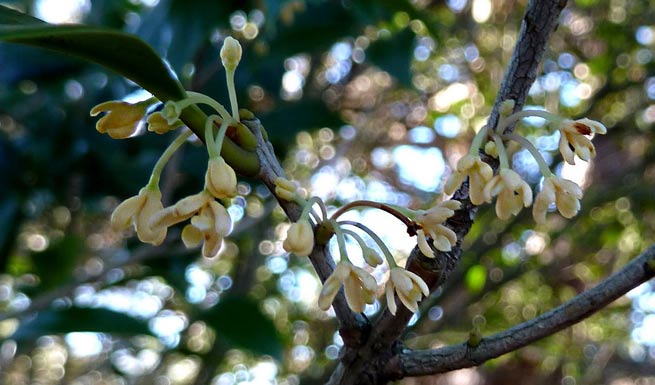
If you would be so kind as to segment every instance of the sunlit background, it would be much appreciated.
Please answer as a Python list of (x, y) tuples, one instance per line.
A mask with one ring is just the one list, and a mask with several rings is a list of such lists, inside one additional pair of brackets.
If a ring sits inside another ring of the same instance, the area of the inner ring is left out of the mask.
[[(327, 381), (342, 345), (333, 311), (321, 312), (316, 305), (320, 284), (308, 261), (285, 253), (281, 241), (289, 225), (263, 186), (243, 180), (229, 210), (236, 228), (216, 258), (205, 258), (180, 244), (178, 228), (164, 245), (155, 249), (112, 231), (107, 219), (118, 203), (143, 187), (156, 159), (171, 138), (142, 133), (126, 141), (112, 141), (96, 132), (87, 110), (108, 99), (141, 100), (150, 96), (112, 72), (58, 54), (3, 43), (0, 47), (0, 219), (0, 384), (309, 384)], [(226, 103), (227, 97), (218, 51), (226, 35), (238, 37), (245, 51), (236, 79), (240, 104), (258, 114), (286, 170), (305, 190), (327, 202), (330, 211), (352, 200), (367, 199), (420, 209), (435, 201), (454, 164), (467, 151), (472, 135), (484, 125), (518, 34), (525, 1), (474, 0), (385, 2), (269, 1), (230, 2), (41, 0), (0, 2), (52, 23), (86, 23), (120, 29), (140, 36), (162, 54), (188, 89), (204, 92)], [(645, 2), (577, 0), (565, 9), (526, 105), (573, 117), (589, 116), (606, 124), (609, 134), (594, 139), (599, 156), (591, 163), (564, 164), (557, 153), (558, 135), (540, 118), (525, 119), (518, 130), (535, 144), (555, 172), (584, 186), (581, 214), (569, 221), (550, 213), (548, 225), (535, 226), (528, 209), (510, 221), (500, 221), (484, 205), (465, 243), (463, 260), (446, 285), (424, 301), (404, 341), (409, 348), (427, 348), (463, 342), (474, 325), (487, 335), (537, 316), (601, 281), (651, 244), (655, 238), (655, 134), (655, 10)], [(536, 344), (474, 368), (430, 378), (403, 380), (407, 384), (506, 384), (508, 378), (523, 384), (655, 384), (655, 293), (653, 282), (644, 284), (593, 317)], [(167, 169), (162, 185), (167, 204), (201, 188), (205, 158), (201, 147), (189, 144)], [(385, 241), (401, 265), (416, 243), (401, 224), (381, 211), (366, 209), (342, 217), (366, 224)], [(538, 191), (540, 180), (539, 168), (527, 152), (512, 149), (513, 165)], [(352, 261), (364, 265), (356, 243), (347, 245)], [(371, 271), (380, 283), (386, 279), (386, 267)], [(366, 307), (368, 317), (379, 313), (381, 302)]]

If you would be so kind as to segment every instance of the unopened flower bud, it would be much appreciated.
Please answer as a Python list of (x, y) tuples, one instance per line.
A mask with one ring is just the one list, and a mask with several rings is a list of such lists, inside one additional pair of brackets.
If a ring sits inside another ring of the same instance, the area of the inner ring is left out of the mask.
[(283, 243), (283, 246), (286, 251), (293, 253), (299, 256), (308, 256), (312, 251), (314, 244), (314, 236), (313, 229), (308, 220), (304, 219), (290, 225), (288, 230), (287, 237)]
[(235, 39), (229, 36), (224, 40), (223, 46), (221, 49), (220, 54), (223, 65), (227, 70), (235, 70), (240, 61), (242, 54), (242, 49), (240, 43)]
[(278, 198), (289, 201), (293, 201), (297, 195), (297, 188), (295, 184), (291, 181), (283, 177), (279, 177), (275, 179), (275, 194)]
[(164, 134), (172, 130), (183, 126), (182, 122), (178, 120), (174, 124), (170, 124), (164, 117), (161, 112), (154, 112), (148, 116), (147, 122), (148, 126), (147, 127), (148, 131), (155, 132), (158, 134)]
[(383, 263), (383, 259), (377, 251), (370, 247), (366, 247), (362, 248), (362, 255), (367, 264), (373, 267), (375, 267)]
[(235, 172), (225, 161), (222, 157), (218, 156), (219, 157), (214, 157), (209, 160), (205, 180), (205, 187), (212, 195), (218, 199), (233, 198), (237, 193), (237, 181)]

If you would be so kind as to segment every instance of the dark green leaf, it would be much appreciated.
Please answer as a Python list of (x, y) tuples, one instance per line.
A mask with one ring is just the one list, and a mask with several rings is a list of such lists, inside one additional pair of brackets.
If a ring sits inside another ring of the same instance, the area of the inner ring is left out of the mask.
[(57, 310), (52, 309), (40, 312), (35, 318), (22, 323), (12, 337), (17, 340), (31, 340), (43, 335), (62, 334), (73, 332), (93, 332), (128, 335), (151, 334), (146, 323), (119, 312), (98, 308), (97, 309), (73, 307), (65, 309)]
[(36, 46), (53, 50), (78, 57), (98, 63), (130, 79), (151, 92), (163, 100), (178, 99), (184, 96), (183, 88), (154, 49), (137, 37), (117, 31), (94, 27), (77, 25), (51, 25), (39, 20), (12, 10), (0, 5), (0, 40)]
[(70, 280), (71, 274), (84, 251), (84, 241), (78, 237), (71, 235), (67, 235), (60, 239), (52, 242), (44, 251), (32, 253), (31, 257), (34, 268), (34, 272), (40, 277), (41, 281), (40, 290), (53, 288)]
[(282, 347), (279, 335), (272, 321), (261, 312), (257, 303), (246, 298), (230, 297), (221, 301), (213, 308), (202, 314), (199, 318), (215, 329), (218, 337), (238, 348), (246, 349), (258, 354), (267, 354), (277, 359), (281, 359)]
[(382, 38), (371, 44), (367, 51), (367, 59), (372, 63), (381, 69), (387, 72), (399, 81), (404, 87), (411, 87), (411, 73), (410, 68), (414, 45), (414, 33), (407, 28), (397, 33), (386, 39)]

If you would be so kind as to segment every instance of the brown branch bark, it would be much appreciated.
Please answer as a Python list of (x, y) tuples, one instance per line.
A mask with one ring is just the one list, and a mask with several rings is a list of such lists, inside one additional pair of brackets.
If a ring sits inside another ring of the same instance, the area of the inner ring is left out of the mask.
[(588, 317), (644, 282), (655, 276), (655, 244), (619, 271), (609, 277), (595, 287), (582, 293), (560, 306), (532, 319), (504, 331), (482, 339), (478, 347), (472, 347), (465, 343), (429, 350), (422, 350), (403, 352), (395, 356), (387, 365), (387, 375), (402, 377), (441, 373), (478, 365), (486, 361), (515, 350), (562, 330)]

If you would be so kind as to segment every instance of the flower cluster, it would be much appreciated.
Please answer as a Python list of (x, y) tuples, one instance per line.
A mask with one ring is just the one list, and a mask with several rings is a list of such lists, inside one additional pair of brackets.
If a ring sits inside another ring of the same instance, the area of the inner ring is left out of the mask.
[[(468, 154), (460, 159), (455, 170), (445, 185), (444, 192), (452, 195), (468, 176), (469, 184), (469, 197), (473, 204), (491, 203), (496, 198), (495, 212), (498, 217), (504, 220), (516, 215), (525, 207), (533, 206), (533, 217), (537, 223), (546, 223), (546, 212), (553, 203), (562, 216), (570, 218), (576, 215), (580, 208), (581, 188), (576, 184), (553, 174), (543, 157), (530, 141), (514, 133), (504, 133), (505, 129), (517, 123), (523, 118), (534, 116), (545, 119), (560, 133), (559, 150), (564, 160), (570, 164), (575, 164), (575, 155), (586, 162), (595, 156), (595, 149), (590, 138), (595, 134), (606, 134), (606, 129), (601, 123), (585, 118), (577, 120), (566, 119), (551, 113), (539, 110), (525, 110), (510, 114), (514, 105), (513, 101), (506, 101), (501, 108), (504, 112), (496, 129), (492, 132), (485, 126), (478, 133), (474, 139)], [(541, 190), (534, 199), (531, 188), (518, 173), (511, 169), (508, 158), (506, 141), (511, 141), (526, 149), (535, 159), (544, 178)], [(478, 153), (485, 139), (489, 136), (493, 139), (485, 144), (484, 148), (488, 155), (499, 158), (500, 168), (495, 176), (489, 164), (482, 161)]]
[[(119, 101), (111, 101), (99, 104), (91, 110), (92, 117), (105, 112), (96, 125), (97, 130), (116, 139), (128, 138), (137, 134), (142, 121), (147, 121), (147, 130), (159, 134), (164, 134), (184, 126), (181, 117), (184, 109), (192, 105), (206, 104), (217, 113), (207, 118), (204, 133), (209, 157), (206, 171), (204, 188), (199, 193), (188, 196), (167, 207), (163, 207), (159, 181), (163, 168), (174, 153), (193, 133), (184, 129), (164, 152), (154, 167), (149, 182), (136, 196), (127, 199), (117, 206), (112, 215), (111, 222), (114, 229), (122, 230), (134, 227), (138, 237), (142, 242), (158, 245), (163, 242), (170, 226), (189, 220), (181, 235), (183, 243), (188, 247), (202, 246), (202, 256), (213, 257), (219, 252), (225, 238), (231, 231), (232, 221), (226, 207), (237, 193), (237, 180), (235, 172), (220, 155), (224, 136), (229, 126), (238, 124), (238, 106), (234, 89), (233, 76), (241, 57), (241, 47), (236, 39), (227, 37), (221, 52), (221, 59), (226, 69), (228, 88), (232, 110), (232, 115), (218, 102), (202, 94), (187, 92), (187, 97), (177, 101), (166, 101), (161, 111), (148, 112), (150, 108), (160, 102), (154, 97), (135, 104)], [(216, 133), (215, 124), (221, 124)]]
[[(389, 275), (384, 289), (388, 310), (395, 315), (397, 311), (396, 295), (405, 307), (413, 312), (418, 311), (418, 304), (422, 298), (429, 295), (429, 288), (421, 277), (397, 265), (394, 257), (378, 235), (362, 223), (351, 221), (338, 221), (339, 217), (348, 210), (364, 207), (382, 210), (394, 216), (406, 225), (410, 234), (414, 232), (417, 237), (420, 251), (428, 257), (434, 258), (434, 249), (442, 251), (450, 251), (457, 241), (457, 235), (444, 224), (461, 206), (460, 201), (439, 199), (429, 210), (412, 210), (369, 201), (356, 201), (343, 206), (328, 218), (324, 203), (317, 197), (306, 200), (299, 196), (293, 183), (283, 178), (278, 178), (275, 182), (275, 191), (278, 198), (297, 202), (305, 208), (298, 220), (289, 226), (283, 245), (285, 250), (302, 257), (311, 255), (316, 241), (312, 222), (333, 234), (339, 249), (340, 259), (331, 275), (325, 281), (318, 300), (319, 308), (327, 311), (343, 285), (346, 302), (350, 309), (356, 312), (364, 312), (365, 305), (374, 303), (378, 293), (378, 285), (370, 270), (382, 264), (386, 259)], [(350, 260), (346, 246), (346, 238), (353, 240), (359, 247), (363, 260), (371, 269), (355, 266)], [(371, 247), (364, 239), (362, 234), (371, 239), (376, 247)], [(313, 211), (315, 204), (320, 208), (320, 214)]]

